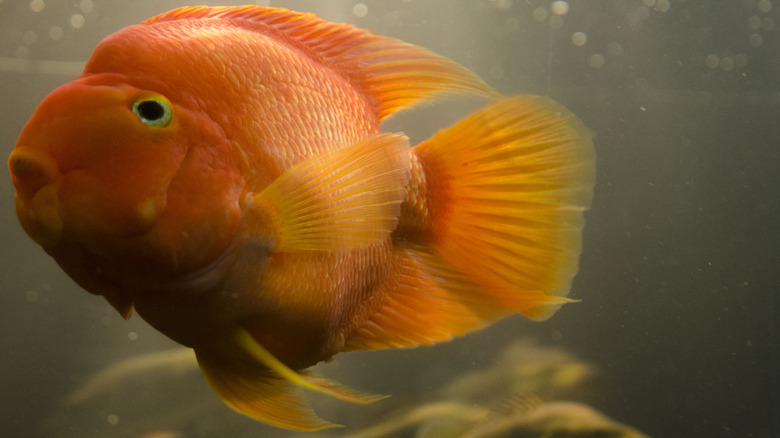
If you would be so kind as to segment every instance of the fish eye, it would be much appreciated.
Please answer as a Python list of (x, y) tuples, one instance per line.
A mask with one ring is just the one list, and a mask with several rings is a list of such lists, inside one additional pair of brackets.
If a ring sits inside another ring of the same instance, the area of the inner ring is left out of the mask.
[(138, 117), (140, 121), (147, 125), (157, 127), (165, 127), (169, 125), (173, 117), (173, 112), (170, 104), (164, 99), (160, 97), (147, 97), (135, 101), (132, 107), (132, 111)]

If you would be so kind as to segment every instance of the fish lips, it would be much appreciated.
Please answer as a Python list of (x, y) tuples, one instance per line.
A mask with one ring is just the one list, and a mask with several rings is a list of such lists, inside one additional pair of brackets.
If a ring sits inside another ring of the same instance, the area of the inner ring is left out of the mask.
[(31, 148), (17, 147), (9, 157), (9, 169), (17, 191), (15, 197), (16, 213), (26, 233), (36, 242), (44, 247), (51, 247), (59, 243), (63, 232), (63, 223), (60, 213), (59, 197), (57, 193), (57, 183), (61, 177), (57, 164), (51, 156)]

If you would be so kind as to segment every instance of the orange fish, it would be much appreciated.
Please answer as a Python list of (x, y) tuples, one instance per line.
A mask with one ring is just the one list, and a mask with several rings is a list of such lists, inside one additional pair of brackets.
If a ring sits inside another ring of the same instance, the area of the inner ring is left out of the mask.
[[(307, 14), (260, 6), (179, 8), (118, 31), (99, 44), (79, 78), (53, 91), (38, 107), (21, 133), (8, 162), (16, 191), (16, 212), (23, 227), (84, 290), (103, 296), (126, 318), (134, 309), (153, 326), (177, 342), (193, 348), (207, 381), (229, 406), (247, 415), (286, 429), (313, 430), (334, 426), (316, 416), (302, 394), (303, 387), (354, 402), (368, 402), (379, 398), (350, 390), (305, 370), (343, 351), (411, 347), (450, 339), (517, 312), (533, 319), (546, 319), (563, 304), (578, 266), (584, 211), (590, 203), (594, 176), (594, 154), (589, 132), (572, 113), (544, 97), (503, 97), (467, 69), (421, 48)], [(487, 106), (411, 149), (404, 134), (380, 132), (380, 122), (399, 111), (452, 92), (488, 98)]]

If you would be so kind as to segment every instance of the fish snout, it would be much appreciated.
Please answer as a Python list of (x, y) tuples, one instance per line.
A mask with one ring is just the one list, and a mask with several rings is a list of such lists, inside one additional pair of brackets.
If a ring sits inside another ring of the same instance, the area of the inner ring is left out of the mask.
[(60, 174), (58, 166), (53, 157), (46, 153), (37, 151), (33, 149), (21, 147), (17, 147), (11, 154), (9, 158), (9, 167), (14, 185), (20, 194), (27, 197), (32, 197), (41, 189), (46, 186), (53, 183), (58, 179)]
[(60, 215), (59, 201), (55, 182), (59, 179), (60, 173), (57, 164), (52, 157), (47, 154), (27, 148), (16, 148), (9, 157), (9, 167), (13, 182), (17, 192), (15, 199), (17, 216), (28, 235), (35, 241), (45, 247), (55, 246), (62, 236), (63, 225)]

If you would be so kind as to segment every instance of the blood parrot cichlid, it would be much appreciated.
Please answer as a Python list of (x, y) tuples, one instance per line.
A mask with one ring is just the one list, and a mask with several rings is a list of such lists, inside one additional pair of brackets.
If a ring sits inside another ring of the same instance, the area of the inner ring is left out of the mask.
[[(280, 427), (312, 431), (333, 425), (317, 417), (301, 393), (306, 388), (358, 403), (380, 398), (354, 391), (305, 370), (339, 352), (416, 346), (448, 340), (516, 312), (540, 321), (563, 305), (578, 267), (584, 211), (590, 203), (594, 178), (594, 154), (589, 132), (571, 112), (544, 97), (503, 97), (466, 68), (416, 46), (306, 14), (259, 6), (178, 8), (112, 34), (97, 47), (79, 78), (58, 88), (42, 101), (24, 128), (8, 161), (16, 193), (16, 212), (25, 231), (85, 290), (105, 297), (122, 316), (129, 317), (133, 309), (166, 336), (193, 349), (207, 381), (226, 403), (241, 413)], [(412, 148), (403, 133), (381, 133), (379, 123), (399, 111), (453, 92), (485, 97), (487, 106)]]

